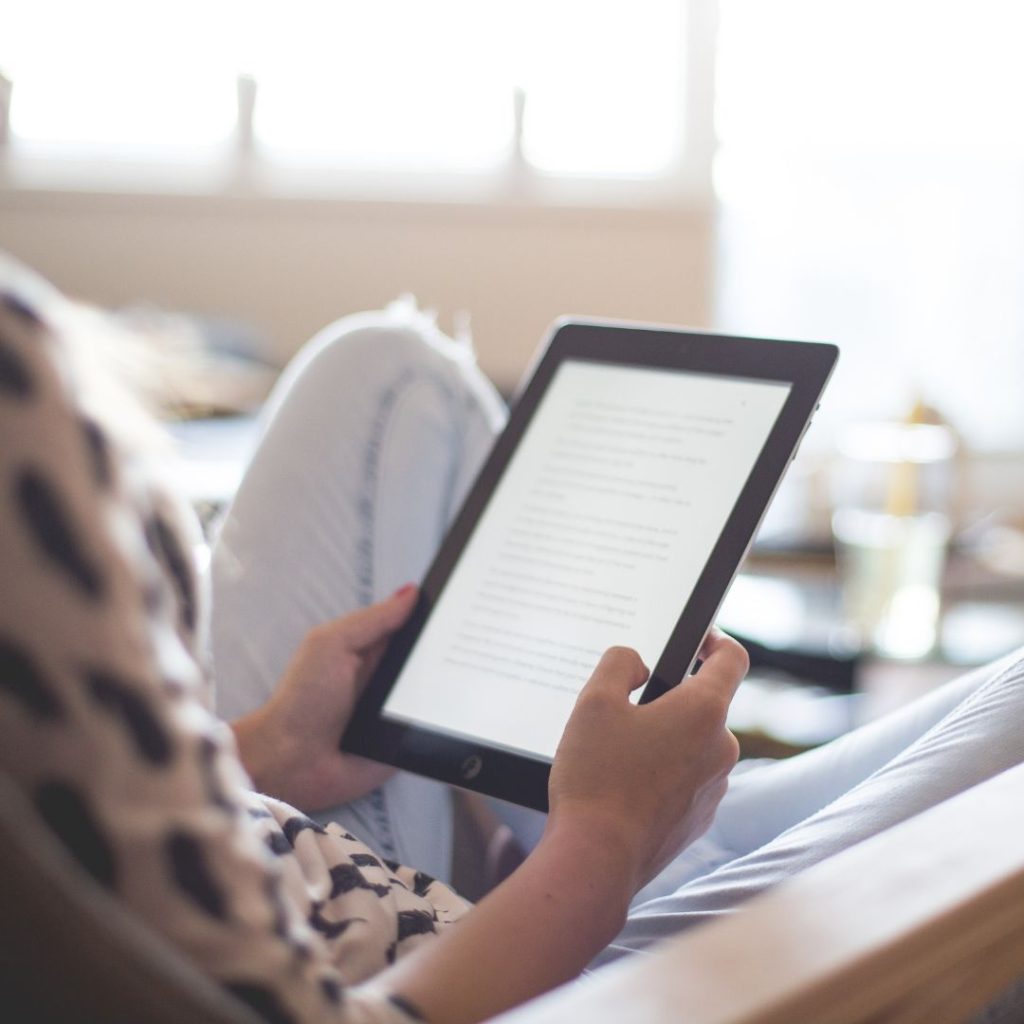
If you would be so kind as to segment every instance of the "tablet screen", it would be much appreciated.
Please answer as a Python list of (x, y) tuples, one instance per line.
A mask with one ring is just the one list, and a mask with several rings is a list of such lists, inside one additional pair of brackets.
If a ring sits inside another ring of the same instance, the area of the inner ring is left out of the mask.
[(578, 693), (605, 649), (616, 644), (636, 648), (650, 668), (657, 662), (787, 399), (789, 383), (568, 359), (560, 365), (382, 708), (383, 717), (545, 760), (553, 756)]

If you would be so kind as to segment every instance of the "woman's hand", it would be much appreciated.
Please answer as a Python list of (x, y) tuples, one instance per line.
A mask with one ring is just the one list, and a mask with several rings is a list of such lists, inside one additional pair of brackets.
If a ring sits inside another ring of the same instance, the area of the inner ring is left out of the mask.
[(630, 692), (645, 683), (649, 673), (636, 652), (623, 647), (608, 650), (579, 697), (556, 754), (550, 782), (550, 832), (568, 828), (606, 846), (621, 847), (628, 884), (636, 891), (659, 871), (681, 849), (707, 830), (727, 787), (727, 777), (738, 757), (738, 742), (724, 725), (729, 704), (750, 663), (745, 651), (736, 641), (713, 629), (701, 650), (702, 668), (652, 703), (636, 706), (628, 700)]
[(339, 740), (351, 716), (357, 696), (377, 664), (391, 635), (404, 623), (415, 604), (416, 588), (410, 584), (386, 600), (316, 627), (306, 635), (267, 705), (233, 723), (242, 761), (259, 790), (311, 813), (361, 797), (387, 780), (396, 769), (339, 750)]
[(619, 647), (608, 651), (581, 693), (557, 753), (551, 776), (549, 823), (542, 840), (525, 862), (455, 927), (376, 977), (374, 981), (420, 1009), (425, 1019), (462, 1024), (488, 1018), (575, 976), (621, 929), (630, 897), (681, 847), (706, 829), (726, 788), (726, 777), (737, 757), (737, 743), (724, 726), (727, 707), (748, 666), (747, 655), (736, 642), (714, 631), (703, 646), (701, 671), (649, 705), (634, 706), (627, 696), (648, 677), (637, 653)]

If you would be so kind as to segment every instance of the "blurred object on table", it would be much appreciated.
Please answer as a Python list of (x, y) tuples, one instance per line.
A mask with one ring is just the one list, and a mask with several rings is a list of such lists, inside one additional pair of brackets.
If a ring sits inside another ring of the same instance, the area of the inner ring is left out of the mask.
[(916, 659), (932, 652), (938, 636), (942, 579), (951, 535), (957, 437), (950, 427), (936, 421), (918, 404), (906, 422), (861, 423), (848, 428), (840, 438), (832, 475), (833, 527), (845, 620), (855, 640), (886, 657)]

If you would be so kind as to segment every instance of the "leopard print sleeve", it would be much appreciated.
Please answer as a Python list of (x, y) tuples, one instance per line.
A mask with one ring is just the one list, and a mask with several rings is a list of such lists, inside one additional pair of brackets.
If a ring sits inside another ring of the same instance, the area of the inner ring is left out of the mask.
[(24, 790), (42, 820), (88, 873), (210, 975), (269, 1021), (409, 1021), (409, 1012), (374, 985), (374, 974), (461, 916), (468, 905), (439, 882), (379, 859), (355, 837), (333, 825), (324, 827), (285, 805), (253, 793), (235, 752), (231, 730), (212, 716), (202, 700), (205, 684), (198, 651), (202, 602), (180, 511), (155, 491), (144, 462), (88, 413), (66, 353), (74, 332), (71, 306), (38, 282), (12, 284), (0, 273), (0, 662), (0, 768)]

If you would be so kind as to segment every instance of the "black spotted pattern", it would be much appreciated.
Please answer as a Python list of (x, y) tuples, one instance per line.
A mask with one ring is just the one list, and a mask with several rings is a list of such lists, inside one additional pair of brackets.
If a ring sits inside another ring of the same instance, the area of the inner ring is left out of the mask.
[(188, 561), (173, 530), (162, 516), (155, 515), (145, 524), (145, 535), (150, 548), (169, 573), (177, 595), (182, 622), (190, 632), (195, 630), (197, 617), (196, 596), (193, 590), (193, 581)]
[(234, 815), (237, 809), (226, 793), (217, 770), (217, 761), (219, 753), (217, 745), (213, 739), (207, 736), (202, 736), (198, 747), (200, 771), (206, 796), (212, 804), (229, 814)]
[(89, 556), (64, 504), (53, 487), (39, 471), (31, 467), (26, 467), (16, 474), (14, 479), (16, 505), (23, 524), (41, 554), (65, 573), (82, 593), (93, 599), (101, 597), (104, 591), (104, 581), (99, 569)]
[(33, 380), (27, 366), (16, 351), (10, 348), (0, 338), (0, 394), (19, 399), (28, 399), (34, 394), (35, 388)]
[(416, 871), (414, 878), (413, 891), (417, 896), (425, 897), (429, 888), (435, 883), (436, 879), (421, 871)]
[(343, 989), (340, 983), (336, 979), (325, 977), (320, 979), (320, 988), (326, 1000), (331, 1006), (336, 1007), (341, 1005), (343, 997)]
[(263, 986), (246, 982), (226, 982), (223, 987), (230, 993), (246, 1005), (265, 1021), (269, 1024), (298, 1024), (294, 1019), (283, 1007), (275, 994), (269, 989)]
[(289, 935), (288, 916), (284, 901), (282, 897), (279, 877), (275, 875), (267, 875), (264, 884), (264, 890), (273, 915), (272, 931), (278, 938), (287, 939)]
[(392, 993), (387, 996), (388, 1001), (412, 1020), (425, 1023), (427, 1019), (423, 1013), (418, 1007), (403, 996)]
[(310, 830), (319, 834), (326, 834), (326, 828), (313, 820), (303, 815), (295, 815), (287, 819), (282, 827), (284, 834), (290, 844), (293, 848), (297, 837), (303, 830)]
[(79, 863), (95, 880), (112, 889), (117, 883), (118, 870), (113, 846), (93, 811), (80, 793), (66, 783), (53, 781), (42, 784), (35, 790), (34, 801), (38, 813)]
[(181, 891), (197, 906), (210, 916), (218, 920), (225, 920), (227, 916), (227, 902), (223, 892), (210, 872), (201, 843), (194, 837), (184, 832), (174, 831), (165, 840), (164, 849), (171, 876)]
[(424, 910), (406, 910), (398, 912), (398, 941), (400, 942), (412, 936), (424, 934), (431, 934), (436, 932), (436, 920), (434, 915)]
[(265, 843), (269, 850), (277, 856), (282, 856), (291, 853), (293, 848), (283, 833), (277, 832), (273, 832), (266, 837)]
[(357, 853), (352, 854), (350, 858), (353, 864), (362, 867), (370, 867), (383, 868), (381, 860), (373, 854), (367, 853)]
[[(72, 680), (47, 676), (46, 665), (18, 642), (0, 637), (0, 697), (6, 697), (40, 722), (65, 720), (83, 711), (83, 698), (113, 743), (126, 745), (133, 755), (132, 772), (150, 766), (162, 768), (195, 755), (207, 807), (241, 815), (245, 804), (230, 797), (230, 789), (220, 771), (220, 748), (215, 738), (193, 734), (179, 745), (158, 702), (168, 694), (187, 696), (185, 685), (169, 680), (128, 677), (105, 667), (102, 655), (79, 663), (72, 681), (80, 684), (66, 705), (59, 685)], [(43, 582), (56, 576), (63, 588), (98, 604), (112, 590), (98, 523), (75, 504), (75, 492), (63, 490), (60, 470), (26, 460), (7, 482), (15, 516), (12, 531), (22, 530), (26, 550), (41, 560), (35, 572)], [(99, 813), (104, 804), (90, 798), (86, 779), (46, 781), (32, 792), (38, 814), (83, 868), (102, 884), (115, 890), (128, 858), (118, 859), (117, 834)], [(228, 928), (233, 922), (230, 880), (205, 835), (169, 820), (156, 857), (184, 915), (192, 911), (191, 929), (197, 924), (194, 910)], [(165, 608), (175, 596), (180, 622), (194, 632), (197, 616), (195, 577), (186, 541), (173, 529), (174, 517), (151, 512), (137, 515), (162, 574), (149, 562), (148, 572)], [(74, 410), (71, 458), (97, 489), (110, 492), (118, 482), (118, 450), (94, 419)], [(277, 874), (268, 869), (261, 884), (265, 898), (263, 922), (297, 958), (312, 958), (311, 934), (301, 924)], [(382, 899), (405, 884), (393, 877), (388, 884), (374, 884), (372, 870), (386, 872), (384, 862), (369, 852), (357, 852), (330, 870), (330, 901), (354, 891), (367, 891)], [(0, 336), (0, 402), (30, 400), (41, 390), (30, 359)], [(291, 1024), (291, 1013), (269, 977), (255, 980), (237, 978), (224, 987), (270, 1024)], [(342, 917), (343, 911), (326, 901), (314, 903), (307, 925), (327, 939), (337, 939), (355, 925), (370, 926), (366, 917)], [(324, 835), (328, 829), (302, 814), (295, 814), (264, 840), (273, 855), (287, 856), (304, 830)], [(402, 939), (436, 931), (437, 916), (425, 911), (401, 911), (385, 956), (393, 962)], [(335, 1007), (344, 1002), (345, 988), (334, 976), (315, 978), (326, 1002)], [(15, 315), (30, 323), (39, 323), (31, 309), (10, 296), (0, 299)], [(431, 877), (417, 873), (413, 885), (420, 896), (434, 883)], [(251, 818), (273, 818), (269, 811), (247, 808)], [(155, 591), (145, 594), (150, 610), (158, 611)], [(353, 842), (355, 837), (334, 827), (330, 833)], [(395, 999), (395, 1006), (416, 1017), (415, 1009)]]
[(332, 884), (330, 895), (331, 899), (343, 894), (359, 889), (365, 889), (373, 892), (380, 897), (384, 897), (390, 894), (390, 886), (383, 884), (375, 884), (367, 881), (360, 870), (353, 863), (342, 863), (331, 868), (329, 872)]
[(65, 711), (57, 696), (57, 692), (28, 653), (21, 646), (0, 638), (0, 692), (5, 692), (40, 720), (56, 721), (64, 717)]
[(328, 939), (333, 939), (343, 934), (353, 923), (365, 923), (366, 918), (356, 917), (348, 918), (337, 921), (332, 921), (323, 916), (323, 902), (314, 903), (307, 919), (309, 925)]
[(100, 427), (93, 420), (83, 416), (80, 421), (83, 436), (88, 454), (91, 471), (95, 481), (100, 487), (105, 488), (109, 487), (113, 478), (112, 462), (108, 442)]
[(84, 672), (87, 690), (98, 705), (113, 716), (124, 728), (137, 751), (143, 759), (155, 766), (165, 766), (172, 760), (173, 750), (169, 736), (147, 701), (140, 693), (141, 687), (133, 686), (106, 670), (91, 669)]

